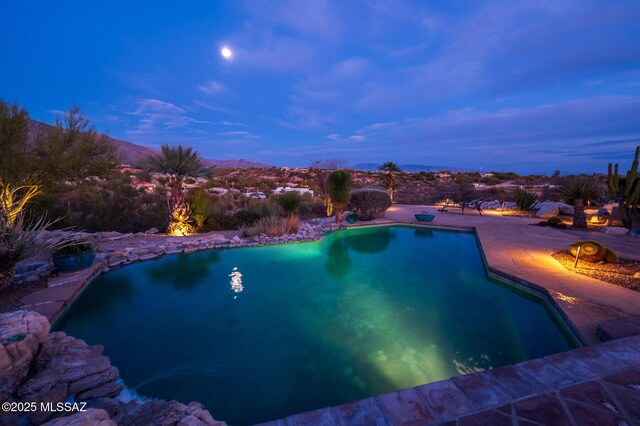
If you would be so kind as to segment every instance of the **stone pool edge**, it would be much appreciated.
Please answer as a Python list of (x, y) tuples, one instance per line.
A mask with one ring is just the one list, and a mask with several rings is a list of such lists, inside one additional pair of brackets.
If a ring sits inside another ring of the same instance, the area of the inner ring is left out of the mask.
[[(409, 415), (415, 411), (429, 413), (430, 418), (434, 421), (433, 410), (426, 409), (425, 402), (430, 398), (423, 396), (415, 397), (426, 387), (442, 387), (441, 398), (459, 398), (461, 394), (452, 387), (457, 382), (466, 382), (462, 377), (479, 375), (483, 378), (469, 380), (478, 380), (484, 384), (480, 387), (490, 389), (495, 380), (484, 377), (494, 371), (511, 369), (523, 364), (547, 359), (547, 357), (480, 373), (474, 373), (399, 391), (341, 405), (303, 413), (267, 423), (281, 425), (316, 424), (326, 421), (330, 424), (336, 424), (339, 417), (344, 424), (346, 415), (369, 416), (376, 413), (388, 422), (395, 423), (402, 423), (397, 416), (401, 414)], [(23, 305), (20, 309), (39, 312), (48, 317), (53, 325), (60, 319), (96, 277), (136, 262), (155, 259), (169, 254), (189, 254), (197, 251), (297, 243), (323, 240), (326, 235), (338, 229), (333, 226), (329, 229), (315, 229), (316, 233), (310, 237), (295, 239), (284, 239), (277, 237), (259, 241), (236, 239), (226, 239), (222, 241), (200, 242), (194, 246), (190, 245), (189, 237), (181, 237), (185, 247), (169, 249), (159, 254), (150, 253), (135, 257), (111, 265), (103, 253), (89, 269), (51, 279), (55, 282), (44, 290), (64, 288), (69, 291), (64, 300)], [(348, 226), (347, 229), (392, 226), (437, 229), (456, 232), (469, 232), (474, 233), (487, 275), (507, 284), (535, 294), (550, 303), (553, 312), (558, 315), (560, 320), (581, 343), (586, 346), (585, 339), (566, 313), (545, 287), (512, 275), (493, 267), (488, 263), (479, 234), (475, 226), (455, 226), (429, 225), (389, 221), (385, 223), (363, 224), (356, 226)], [(594, 347), (587, 347), (549, 356), (558, 356)], [(487, 409), (487, 407), (478, 408), (476, 403), (474, 410), (468, 411), (465, 415)], [(402, 406), (402, 414), (397, 411), (397, 406)], [(586, 375), (583, 381), (589, 381), (591, 376)], [(640, 353), (635, 353), (636, 358), (640, 361)], [(335, 414), (332, 410), (338, 410), (343, 414)], [(640, 345), (640, 339), (632, 340)], [(519, 376), (515, 380), (523, 380)]]

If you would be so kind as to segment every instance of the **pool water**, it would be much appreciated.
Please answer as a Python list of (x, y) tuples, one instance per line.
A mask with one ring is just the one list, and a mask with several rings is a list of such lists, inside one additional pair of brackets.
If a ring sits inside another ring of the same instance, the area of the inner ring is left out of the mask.
[(57, 329), (93, 344), (102, 344), (127, 385), (144, 396), (202, 402), (214, 417), (236, 426), (271, 420), (307, 410), (319, 408), (564, 351), (577, 346), (544, 299), (488, 278), (474, 233), (396, 226), (354, 229), (332, 233), (320, 242), (208, 251), (138, 263), (97, 278), (56, 325)]

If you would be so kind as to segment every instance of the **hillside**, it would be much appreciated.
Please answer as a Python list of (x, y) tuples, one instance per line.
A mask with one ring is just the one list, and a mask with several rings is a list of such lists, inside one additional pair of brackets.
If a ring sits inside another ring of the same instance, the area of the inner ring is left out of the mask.
[[(473, 170), (458, 168), (456, 167), (444, 166), (424, 165), (414, 164), (399, 164), (398, 166), (402, 171), (410, 173), (427, 172), (439, 172), (443, 171), (458, 172), (467, 172)], [(354, 170), (367, 171), (378, 171), (381, 164), (375, 163), (359, 163), (349, 167)]]
[[(138, 145), (134, 143), (106, 136), (117, 146), (117, 153), (120, 158), (122, 163), (133, 165), (138, 163), (143, 159), (150, 155), (157, 155), (159, 151), (149, 147)], [(270, 168), (272, 165), (264, 163), (250, 161), (243, 159), (230, 159), (226, 160), (210, 159), (204, 159), (205, 165), (221, 168)], [(30, 142), (35, 137), (36, 133), (51, 126), (36, 120), (31, 120), (30, 125)]]

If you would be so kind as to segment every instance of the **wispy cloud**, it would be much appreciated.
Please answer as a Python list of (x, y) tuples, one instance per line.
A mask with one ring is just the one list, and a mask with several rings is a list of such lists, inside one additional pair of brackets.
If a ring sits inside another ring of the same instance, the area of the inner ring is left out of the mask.
[(193, 118), (188, 115), (186, 110), (171, 103), (155, 99), (140, 99), (136, 101), (136, 108), (128, 114), (138, 118), (134, 129), (127, 132), (134, 135), (154, 133), (164, 130), (169, 130), (178, 128), (183, 129), (191, 129), (191, 125), (204, 124), (209, 124), (209, 121), (198, 120)]
[(203, 93), (210, 96), (223, 92), (225, 88), (223, 84), (217, 81), (212, 80), (197, 86), (198, 90)]
[(246, 139), (260, 139), (260, 136), (248, 131), (228, 131), (224, 132), (220, 132), (216, 134), (219, 136), (226, 137), (231, 137), (238, 138), (238, 137)]

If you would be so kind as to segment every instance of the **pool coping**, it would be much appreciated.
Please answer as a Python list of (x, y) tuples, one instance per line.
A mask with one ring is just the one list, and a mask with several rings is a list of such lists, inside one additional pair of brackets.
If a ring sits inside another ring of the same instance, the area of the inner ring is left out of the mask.
[[(276, 420), (267, 424), (287, 425), (310, 424), (308, 419), (316, 419), (311, 423), (316, 424), (316, 420), (326, 420), (330, 424), (344, 423), (345, 410), (352, 414), (370, 415), (382, 411), (382, 417), (392, 424), (399, 424), (396, 417), (415, 411), (416, 406), (423, 406), (430, 415), (433, 421), (433, 407), (429, 406), (430, 398), (421, 395), (416, 400), (416, 395), (424, 393), (422, 388), (432, 386), (450, 389), (454, 386), (465, 395), (464, 387), (456, 384), (468, 381), (479, 380), (490, 389), (495, 385), (495, 378), (488, 380), (486, 375), (495, 375), (494, 371), (502, 370), (506, 371), (527, 363), (536, 363), (551, 357), (559, 357), (579, 351), (587, 350), (604, 344), (599, 344), (587, 346), (587, 341), (564, 310), (546, 288), (532, 282), (507, 273), (489, 265), (485, 253), (479, 233), (475, 226), (428, 225), (395, 221), (384, 223), (350, 226), (345, 229), (369, 227), (379, 227), (400, 226), (404, 227), (437, 229), (456, 232), (470, 232), (474, 234), (485, 267), (485, 271), (488, 276), (525, 291), (531, 292), (542, 298), (551, 305), (552, 311), (560, 317), (561, 322), (569, 328), (571, 333), (585, 347), (568, 351), (542, 358), (469, 375), (457, 376), (443, 381), (426, 384), (416, 387), (377, 396), (333, 407), (325, 408), (291, 416), (284, 419)], [(56, 301), (48, 302), (53, 305), (45, 308), (46, 313), (39, 311), (50, 318), (52, 325), (56, 323), (90, 285), (93, 280), (103, 274), (118, 268), (110, 268), (107, 264), (106, 259), (99, 257), (89, 269), (70, 274), (63, 274), (50, 288), (60, 287), (74, 283), (75, 288), (64, 301)], [(635, 348), (631, 347), (633, 363), (640, 363), (640, 336), (635, 336), (631, 338), (620, 339), (613, 342), (624, 341), (634, 342)], [(479, 408), (478, 403), (471, 405), (475, 408), (464, 413), (465, 416), (471, 413), (479, 414), (487, 410), (489, 406)], [(250, 245), (230, 246), (206, 248), (202, 250), (213, 250), (227, 248), (242, 248)], [(41, 307), (45, 304), (25, 305), (20, 309), (35, 310), (33, 307)], [(293, 242), (282, 242), (269, 244), (253, 244), (252, 246), (261, 246), (283, 244), (289, 244)], [(507, 386), (498, 384), (496, 393), (504, 394), (502, 387)], [(590, 381), (593, 377), (588, 375), (583, 377), (581, 383)], [(476, 379), (460, 379), (460, 377), (468, 377), (477, 375), (483, 377)], [(315, 241), (322, 240), (326, 235), (335, 231), (330, 230)], [(554, 395), (558, 398), (560, 390), (556, 388)], [(603, 345), (619, 345), (608, 342)], [(510, 401), (517, 402), (515, 395)], [(141, 259), (130, 263), (136, 263), (146, 259)], [(554, 374), (560, 371), (556, 366)], [(583, 364), (591, 365), (583, 359)], [(400, 406), (404, 406), (402, 410), (396, 410)], [(607, 370), (608, 373), (620, 372)], [(499, 398), (502, 403), (505, 398)], [(174, 254), (188, 254), (183, 252)], [(529, 393), (526, 397), (533, 397)], [(372, 409), (367, 411), (366, 406)], [(628, 362), (624, 365), (629, 366)]]
[(464, 375), (325, 408), (309, 411), (262, 423), (261, 426), (344, 425), (361, 424), (384, 425), (432, 425), (521, 424), (547, 424), (551, 421), (563, 424), (579, 425), (594, 421), (598, 424), (638, 424), (640, 417), (637, 407), (640, 391), (635, 388), (640, 382), (640, 335), (602, 343), (498, 368)]

